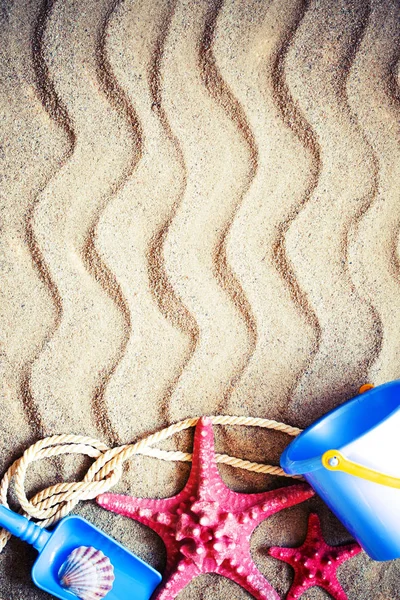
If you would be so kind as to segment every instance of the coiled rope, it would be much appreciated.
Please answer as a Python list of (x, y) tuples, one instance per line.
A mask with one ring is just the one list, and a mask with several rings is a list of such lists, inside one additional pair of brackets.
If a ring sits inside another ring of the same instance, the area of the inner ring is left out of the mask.
[[(69, 513), (82, 500), (93, 499), (100, 494), (108, 491), (119, 482), (122, 476), (124, 462), (136, 455), (144, 455), (167, 461), (179, 461), (190, 462), (193, 454), (177, 451), (166, 451), (152, 446), (166, 440), (177, 433), (195, 426), (200, 417), (195, 417), (181, 421), (144, 438), (133, 444), (124, 445), (111, 449), (101, 441), (90, 437), (63, 434), (48, 437), (30, 446), (9, 468), (0, 482), (0, 503), (8, 507), (8, 494), (12, 480), (22, 514), (27, 517), (36, 519), (39, 526), (46, 527), (54, 524)], [(31, 464), (46, 458), (63, 455), (64, 454), (83, 454), (95, 460), (81, 481), (60, 483), (46, 488), (35, 495), (29, 500), (25, 491), (25, 481), (28, 468)], [(236, 425), (265, 428), (283, 432), (291, 436), (297, 436), (302, 430), (273, 420), (249, 417), (231, 416), (211, 416), (211, 420), (214, 425)], [(216, 462), (253, 472), (289, 477), (280, 467), (256, 462), (252, 462), (224, 454), (216, 454)], [(0, 553), (4, 548), (11, 536), (6, 530), (0, 530)]]

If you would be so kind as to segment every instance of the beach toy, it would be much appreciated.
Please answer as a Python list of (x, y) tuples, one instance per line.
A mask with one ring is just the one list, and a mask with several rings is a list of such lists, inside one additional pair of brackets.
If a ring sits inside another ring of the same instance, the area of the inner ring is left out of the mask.
[(400, 381), (394, 381), (374, 388), (370, 386), (361, 386), (361, 394), (328, 413), (303, 432), (286, 448), (281, 457), (281, 465), (286, 473), (294, 475), (302, 474), (360, 544), (373, 559), (382, 561), (400, 558)]
[(130, 597), (139, 600), (148, 600), (162, 579), (160, 574), (113, 539), (79, 516), (69, 516), (62, 519), (53, 532), (41, 528), (36, 524), (0, 505), (0, 525), (16, 536), (34, 546), (40, 552), (32, 570), (32, 579), (38, 587), (63, 600), (102, 600), (125, 600)]

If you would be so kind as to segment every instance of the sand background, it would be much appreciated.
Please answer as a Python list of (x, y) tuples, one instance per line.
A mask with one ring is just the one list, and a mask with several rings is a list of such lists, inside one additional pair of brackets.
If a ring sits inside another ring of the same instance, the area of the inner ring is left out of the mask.
[[(396, 0), (311, 0), (3, 0), (1, 4), (0, 96), (1, 108), (0, 288), (1, 374), (0, 468), (2, 472), (27, 445), (46, 435), (65, 432), (98, 436), (110, 444), (128, 442), (182, 418), (207, 413), (229, 413), (275, 418), (302, 427), (354, 394), (365, 380), (378, 384), (400, 376), (399, 172), (400, 168), (399, 72), (400, 6)], [(293, 580), (290, 567), (265, 556), (268, 545), (298, 545), (303, 541), (309, 510), (318, 510), (328, 542), (345, 543), (350, 536), (318, 499), (272, 516), (257, 529), (252, 539), (253, 558), (283, 597)], [(393, 600), (399, 597), (399, 562), (375, 563), (363, 553), (340, 567), (339, 576), (350, 600)], [(190, 467), (141, 458), (132, 461), (118, 490), (136, 495), (168, 496), (182, 489)], [(161, 570), (165, 560), (163, 545), (152, 531), (87, 503), (78, 510)], [(2, 600), (44, 600), (50, 596), (33, 588), (28, 575), (35, 552), (13, 540), (0, 557), (0, 596)], [(216, 428), (217, 450), (263, 462), (277, 461), (288, 440), (284, 435), (234, 428)], [(213, 575), (193, 580), (178, 599), (244, 599), (250, 596), (231, 582)], [(29, 491), (82, 474), (86, 461), (67, 459), (42, 463), (29, 476)], [(237, 491), (259, 491), (289, 483), (285, 480), (220, 468), (224, 480)], [(327, 600), (326, 592), (314, 587), (303, 600)], [(190, 449), (189, 434), (168, 445)]]

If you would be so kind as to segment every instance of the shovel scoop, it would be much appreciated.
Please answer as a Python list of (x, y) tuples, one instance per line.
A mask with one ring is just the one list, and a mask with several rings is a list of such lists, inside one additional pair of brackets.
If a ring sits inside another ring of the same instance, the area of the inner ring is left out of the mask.
[(58, 598), (65, 600), (101, 600), (124, 600), (131, 598), (138, 600), (149, 600), (161, 580), (161, 574), (155, 570), (116, 541), (79, 516), (70, 516), (63, 518), (53, 531), (48, 531), (3, 506), (0, 506), (0, 525), (12, 534), (35, 547), (39, 555), (32, 569), (32, 578), (36, 586)]

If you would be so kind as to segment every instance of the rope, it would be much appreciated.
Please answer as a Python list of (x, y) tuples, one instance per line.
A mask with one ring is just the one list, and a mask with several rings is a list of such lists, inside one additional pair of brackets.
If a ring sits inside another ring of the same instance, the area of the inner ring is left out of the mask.
[[(124, 445), (111, 449), (101, 441), (90, 437), (64, 434), (52, 436), (39, 441), (28, 448), (7, 470), (0, 483), (0, 503), (8, 507), (8, 494), (13, 481), (16, 495), (21, 508), (21, 513), (29, 519), (34, 518), (40, 527), (51, 526), (70, 513), (80, 501), (92, 499), (114, 487), (122, 477), (124, 463), (135, 455), (142, 455), (156, 458), (166, 461), (179, 461), (190, 462), (193, 454), (177, 451), (166, 451), (153, 446), (180, 432), (195, 426), (200, 417), (195, 417), (181, 421), (144, 438), (133, 444)], [(66, 482), (53, 485), (37, 493), (29, 500), (25, 491), (25, 482), (27, 470), (32, 463), (51, 457), (64, 454), (83, 454), (95, 460), (88, 470), (82, 481)], [(291, 436), (297, 436), (302, 430), (273, 420), (249, 417), (231, 416), (211, 416), (211, 420), (214, 425), (236, 425), (265, 428), (283, 432)], [(289, 477), (280, 467), (245, 460), (225, 454), (216, 454), (216, 462), (258, 473), (269, 474)], [(0, 530), (0, 553), (11, 536), (6, 530)]]

